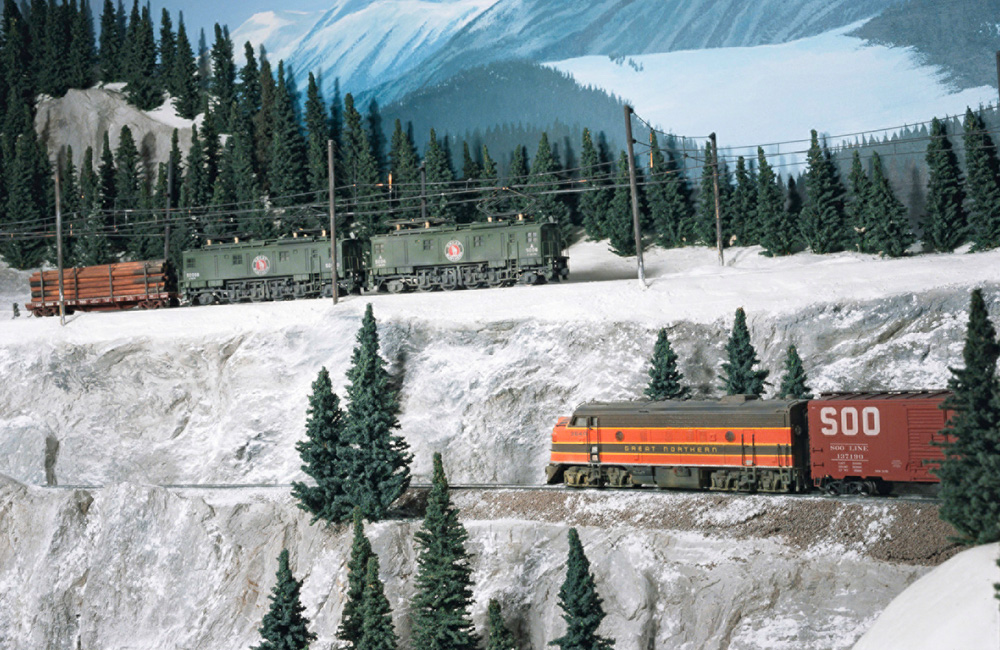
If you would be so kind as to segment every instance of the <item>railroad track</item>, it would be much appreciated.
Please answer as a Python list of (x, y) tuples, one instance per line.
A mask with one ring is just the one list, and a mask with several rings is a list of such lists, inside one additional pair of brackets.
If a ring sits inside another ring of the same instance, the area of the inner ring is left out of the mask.
[[(460, 491), (561, 491), (586, 494), (593, 493), (674, 494), (693, 495), (691, 494), (717, 495), (735, 498), (742, 496), (760, 495), (771, 496), (766, 493), (755, 493), (689, 490), (658, 490), (653, 488), (619, 487), (589, 488), (570, 488), (560, 485), (488, 484), (457, 484), (449, 485), (449, 490)], [(856, 495), (829, 495), (818, 492), (776, 495), (788, 498), (826, 500), (835, 500), (854, 503), (860, 500), (876, 502), (882, 500), (935, 504), (940, 502), (938, 498), (921, 495), (893, 495), (868, 497)], [(262, 490), (290, 490), (293, 484), (254, 483), (238, 484), (182, 484), (157, 484), (151, 486), (172, 490), (241, 490), (245, 489)], [(44, 485), (35, 486), (53, 490), (100, 490), (109, 486), (101, 484), (68, 484), (54, 486)], [(410, 489), (430, 489), (433, 485), (429, 483), (411, 483)]]

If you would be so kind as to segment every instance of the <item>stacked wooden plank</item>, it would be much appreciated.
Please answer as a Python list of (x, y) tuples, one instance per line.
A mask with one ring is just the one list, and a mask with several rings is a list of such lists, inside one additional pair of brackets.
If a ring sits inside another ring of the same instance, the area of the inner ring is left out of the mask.
[[(167, 264), (161, 260), (128, 262), (63, 270), (63, 294), (67, 310), (74, 311), (125, 309), (134, 307), (151, 308), (167, 306), (176, 302), (176, 289), (174, 279)], [(30, 278), (31, 302), (26, 304), (27, 309), (37, 316), (58, 314), (59, 295), (59, 273), (56, 269), (33, 274)]]

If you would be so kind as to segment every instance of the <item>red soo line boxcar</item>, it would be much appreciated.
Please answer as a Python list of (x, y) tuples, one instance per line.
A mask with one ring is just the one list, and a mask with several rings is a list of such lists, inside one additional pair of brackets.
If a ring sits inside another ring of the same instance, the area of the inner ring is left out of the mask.
[(933, 484), (939, 482), (932, 470), (943, 456), (938, 444), (946, 439), (942, 432), (951, 414), (939, 407), (950, 394), (946, 391), (909, 391), (877, 393), (830, 393), (811, 400), (762, 400), (740, 394), (711, 401), (686, 401), (595, 403), (582, 405), (569, 417), (560, 417), (552, 433), (551, 462), (547, 469), (548, 482), (577, 486), (625, 486), (648, 485), (677, 488), (791, 493), (815, 487), (832, 493), (887, 494), (898, 484)]

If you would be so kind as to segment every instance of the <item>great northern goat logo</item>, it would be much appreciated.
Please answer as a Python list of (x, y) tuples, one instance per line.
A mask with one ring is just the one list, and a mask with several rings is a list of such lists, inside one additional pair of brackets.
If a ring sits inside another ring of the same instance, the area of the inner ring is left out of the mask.
[(270, 269), (271, 264), (269, 258), (264, 255), (258, 255), (252, 262), (252, 266), (253, 272), (257, 275), (262, 275), (267, 274)]
[(461, 260), (464, 254), (464, 248), (461, 242), (457, 240), (450, 240), (445, 246), (445, 255), (448, 260), (452, 262), (457, 262)]

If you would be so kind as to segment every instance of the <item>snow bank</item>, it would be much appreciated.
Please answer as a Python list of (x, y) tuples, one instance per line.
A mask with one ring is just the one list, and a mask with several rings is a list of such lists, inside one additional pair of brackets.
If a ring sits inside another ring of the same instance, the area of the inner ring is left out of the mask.
[(973, 548), (954, 557), (917, 581), (891, 602), (871, 627), (854, 646), (854, 650), (993, 650), (1000, 647), (1000, 602), (995, 599), (994, 583), (1000, 582), (1000, 568), (996, 563), (1000, 555), (1000, 544), (994, 543)]

